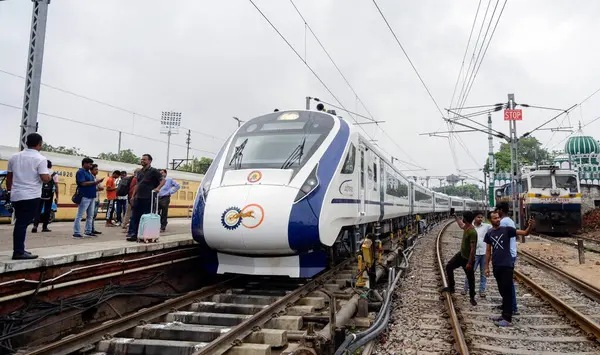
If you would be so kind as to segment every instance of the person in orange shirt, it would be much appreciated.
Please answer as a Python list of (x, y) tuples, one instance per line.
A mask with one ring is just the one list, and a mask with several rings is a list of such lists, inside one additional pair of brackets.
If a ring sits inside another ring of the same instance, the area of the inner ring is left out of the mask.
[(120, 175), (120, 171), (115, 170), (110, 177), (106, 180), (106, 193), (108, 202), (106, 214), (106, 227), (114, 227), (115, 225), (112, 221), (113, 215), (115, 212), (117, 196), (117, 191), (116, 180)]

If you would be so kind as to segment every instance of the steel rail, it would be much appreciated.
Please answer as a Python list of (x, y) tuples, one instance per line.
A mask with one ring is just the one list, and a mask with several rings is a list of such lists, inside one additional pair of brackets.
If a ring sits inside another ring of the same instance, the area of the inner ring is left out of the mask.
[(190, 292), (179, 297), (171, 299), (151, 307), (142, 309), (137, 312), (131, 314), (114, 320), (108, 321), (98, 326), (58, 341), (27, 352), (28, 355), (34, 355), (47, 354), (58, 355), (69, 354), (96, 342), (100, 341), (107, 335), (113, 335), (136, 326), (144, 322), (149, 322), (154, 319), (170, 312), (174, 309), (179, 309), (193, 302), (197, 299), (201, 299), (207, 297), (223, 290), (232, 285), (239, 277), (236, 277), (217, 284), (204, 287), (199, 290)]
[[(564, 240), (559, 237), (551, 237), (541, 233), (539, 233), (532, 236), (546, 240), (551, 241), (562, 244), (577, 248), (577, 243)], [(591, 238), (574, 236), (567, 238), (573, 239), (573, 238), (577, 239), (581, 239), (588, 242), (598, 244), (600, 245), (600, 241)], [(584, 250), (587, 251), (600, 254), (600, 249), (591, 248), (588, 246), (584, 246)]]
[(220, 355), (226, 352), (233, 347), (242, 343), (245, 338), (259, 327), (268, 321), (271, 317), (275, 316), (284, 309), (320, 286), (327, 280), (353, 260), (350, 258), (292, 292), (276, 301), (276, 302), (260, 311), (251, 317), (247, 319), (231, 330), (221, 335), (216, 339), (191, 355)]
[(543, 269), (567, 282), (577, 290), (593, 300), (600, 303), (600, 289), (594, 286), (547, 262), (535, 256), (529, 252), (520, 249), (519, 253), (519, 257), (539, 268)]
[(595, 337), (597, 341), (600, 341), (600, 325), (567, 304), (562, 300), (555, 296), (547, 290), (533, 281), (522, 273), (515, 269), (514, 274), (515, 278), (540, 295), (544, 299), (552, 305), (557, 311), (562, 312), (570, 319), (578, 323), (582, 329)]
[[(464, 334), (463, 333), (451, 295), (448, 291), (443, 293), (449, 317), (452, 327), (452, 332), (460, 355), (468, 355), (469, 351)], [(448, 287), (448, 283), (446, 277), (441, 252), (441, 242), (442, 236), (448, 227), (456, 221), (452, 220), (447, 223), (439, 232), (436, 239), (436, 254), (438, 265), (444, 288)]]

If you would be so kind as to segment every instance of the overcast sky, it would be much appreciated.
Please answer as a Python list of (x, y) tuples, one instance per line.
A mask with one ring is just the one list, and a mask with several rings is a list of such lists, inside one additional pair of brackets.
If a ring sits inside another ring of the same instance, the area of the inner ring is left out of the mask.
[[(192, 156), (212, 156), (237, 126), (232, 116), (247, 119), (278, 109), (303, 108), (305, 95), (335, 103), (333, 98), (247, 0), (209, 1), (185, 0), (171, 1), (139, 0), (52, 0), (49, 11), (42, 81), (47, 84), (158, 119), (162, 110), (180, 111), (183, 115), (182, 125), (192, 129)], [(297, 6), (374, 117), (385, 124), (363, 126), (385, 152), (429, 169), (418, 175), (446, 175), (464, 169), (483, 177), (471, 169), (481, 168), (487, 156), (487, 136), (478, 132), (459, 135), (473, 158), (454, 140), (455, 161), (447, 139), (418, 135), (448, 128), (373, 4), (366, 0), (295, 0)], [(578, 103), (600, 87), (600, 42), (596, 39), (600, 29), (600, 1), (509, 0), (505, 9), (466, 104), (479, 105), (506, 102), (507, 93), (515, 93), (517, 102), (563, 109)], [(381, 0), (377, 1), (439, 106), (448, 109), (479, 0), (405, 2)], [(158, 122), (42, 86), (39, 112), (123, 131), (122, 148), (155, 155), (156, 166), (165, 165), (166, 145)], [(258, 6), (301, 54), (347, 108), (367, 114), (310, 33), (305, 43), (305, 25), (288, 0), (255, 0)], [(0, 70), (21, 75), (25, 74), (32, 5), (30, 1), (12, 0), (0, 2)], [(118, 133), (39, 115), (39, 131), (50, 144), (80, 147), (88, 155), (118, 150)], [(0, 144), (17, 146), (21, 110), (0, 106)], [(0, 73), (0, 103), (22, 106), (24, 79)], [(600, 93), (572, 112), (562, 125), (587, 123), (600, 115)], [(517, 130), (521, 133), (539, 125), (555, 113), (527, 108)], [(539, 132), (534, 135), (551, 148), (565, 138), (568, 133)], [(467, 64), (488, 3), (483, 0), (466, 62)], [(600, 138), (600, 120), (585, 127), (584, 133)], [(500, 112), (493, 115), (494, 128), (509, 132)], [(185, 148), (173, 145), (170, 158), (185, 158)], [(185, 136), (183, 129), (171, 142), (184, 146)], [(497, 1), (492, 0), (488, 14), (488, 20)], [(563, 118), (547, 127), (557, 127)], [(153, 139), (130, 136), (128, 132)], [(494, 19), (504, 4), (501, 0)], [(337, 112), (351, 121), (349, 114)], [(389, 141), (382, 129), (396, 142)]]

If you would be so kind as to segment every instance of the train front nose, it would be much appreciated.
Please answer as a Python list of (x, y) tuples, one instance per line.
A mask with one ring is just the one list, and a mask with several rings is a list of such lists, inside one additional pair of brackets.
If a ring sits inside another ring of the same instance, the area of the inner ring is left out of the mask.
[(204, 233), (206, 242), (209, 247), (223, 252), (258, 255), (263, 254), (271, 255), (292, 253), (288, 240), (288, 223), (292, 203), (298, 191), (287, 186), (263, 185), (243, 185), (219, 187), (210, 191), (204, 218)]

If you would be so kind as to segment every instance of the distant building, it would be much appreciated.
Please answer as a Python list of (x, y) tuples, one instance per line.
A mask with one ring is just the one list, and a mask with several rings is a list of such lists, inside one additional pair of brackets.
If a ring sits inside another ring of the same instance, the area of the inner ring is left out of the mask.
[(554, 163), (561, 168), (566, 169), (570, 168), (579, 171), (580, 184), (596, 185), (600, 185), (600, 144), (596, 139), (590, 136), (584, 136), (580, 130), (578, 135), (569, 138), (565, 144), (564, 153), (554, 158)]

